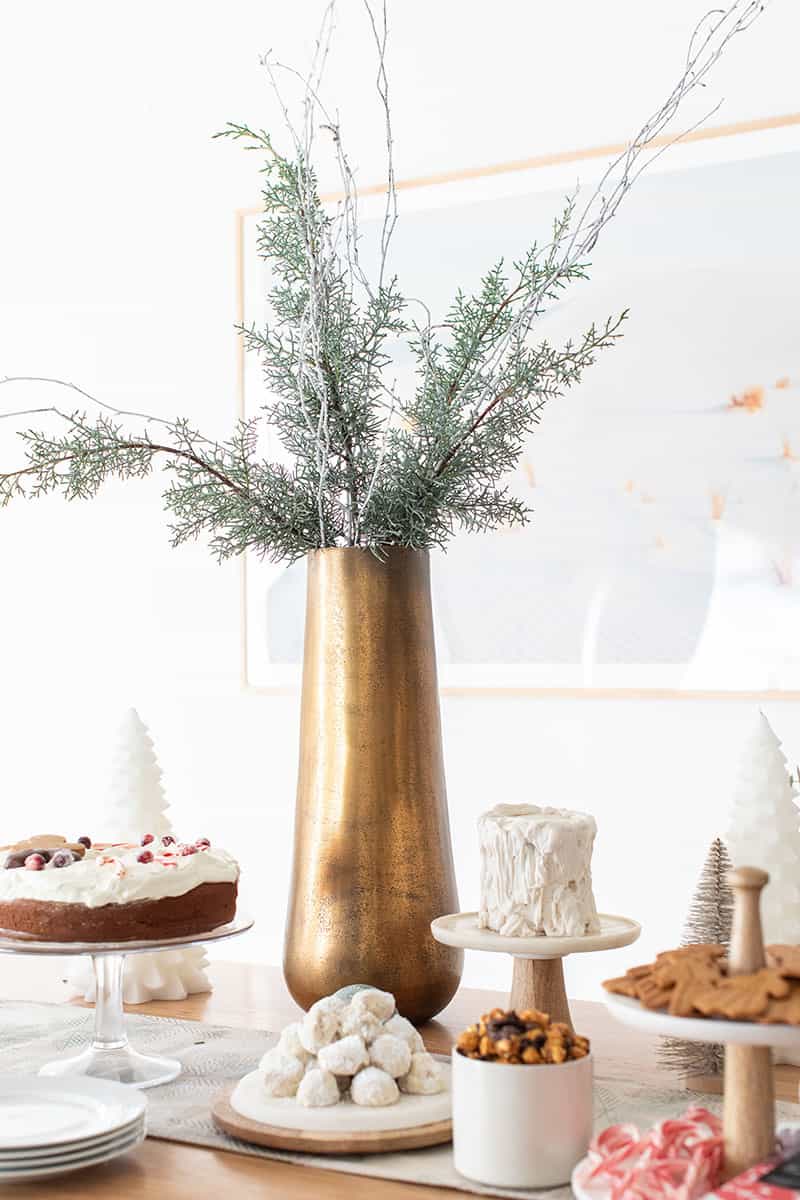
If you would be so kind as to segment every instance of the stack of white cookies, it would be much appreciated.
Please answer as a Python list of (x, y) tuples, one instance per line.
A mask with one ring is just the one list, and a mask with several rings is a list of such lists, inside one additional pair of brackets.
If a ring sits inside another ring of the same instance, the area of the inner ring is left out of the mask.
[(276, 1046), (263, 1057), (260, 1066), (267, 1095), (274, 1097), (293, 1097), (305, 1107), (322, 1107), (336, 1104), (348, 1097), (358, 1105), (373, 1107), (395, 1104), (401, 1093), (428, 1095), (443, 1091), (445, 1086), (439, 1066), (425, 1048), (421, 1036), (408, 1020), (397, 1013), (393, 994), (370, 988), (357, 991), (348, 1002), (334, 995), (317, 1000), (300, 1021), (285, 1027)]

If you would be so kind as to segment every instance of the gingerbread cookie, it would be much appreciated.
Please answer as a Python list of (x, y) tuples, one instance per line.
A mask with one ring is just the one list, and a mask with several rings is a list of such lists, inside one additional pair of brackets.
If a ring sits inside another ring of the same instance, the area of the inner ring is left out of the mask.
[(604, 981), (602, 985), (608, 992), (638, 999), (637, 985), (638, 981), (651, 975), (654, 968), (652, 964), (647, 964), (630, 968), (624, 976)]
[(635, 999), (638, 999), (637, 984), (637, 979), (628, 975), (611, 979), (603, 982), (604, 989), (612, 993)]
[(789, 982), (774, 968), (763, 968), (753, 973), (738, 975), (724, 979), (716, 985), (700, 991), (693, 998), (694, 1006), (706, 1016), (723, 1017), (733, 1020), (750, 1021), (761, 1017), (766, 1011), (770, 1000), (779, 1000), (787, 997), (791, 989)]
[(791, 983), (789, 995), (785, 998), (770, 1001), (765, 1012), (759, 1019), (759, 1023), (772, 1024), (781, 1024), (800, 1025), (800, 986)]
[(655, 1010), (666, 1008), (669, 1003), (673, 988), (673, 983), (660, 983), (655, 980), (654, 973), (635, 981), (635, 995), (644, 1007)]
[(0, 869), (14, 869), (28, 866), (36, 870), (42, 869), (50, 864), (62, 868), (81, 860), (92, 843), (88, 837), (82, 837), (72, 844), (60, 835), (37, 835), (0, 848)]
[(776, 969), (785, 977), (795, 979), (800, 979), (800, 946), (777, 944), (766, 946), (767, 965)]
[(713, 961), (723, 959), (727, 951), (722, 945), (714, 943), (692, 943), (672, 950), (661, 952), (656, 956), (656, 962), (658, 963), (676, 959), (680, 960), (698, 957)]
[(20, 851), (26, 849), (30, 850), (43, 848), (50, 849), (56, 849), (67, 845), (66, 840), (63, 836), (57, 835), (36, 835), (12, 844), (5, 845), (0, 848), (2, 850)]
[(637, 990), (642, 1003), (649, 1008), (662, 1008), (666, 1006), (671, 1015), (689, 1016), (696, 1010), (695, 999), (699, 993), (716, 986), (723, 979), (716, 957), (702, 951), (689, 954), (668, 956), (658, 960), (653, 974), (638, 981)]

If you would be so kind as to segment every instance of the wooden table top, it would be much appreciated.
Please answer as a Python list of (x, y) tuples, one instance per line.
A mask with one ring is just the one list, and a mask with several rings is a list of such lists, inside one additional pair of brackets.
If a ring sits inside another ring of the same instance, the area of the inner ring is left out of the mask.
[[(113, 1162), (50, 1181), (3, 1186), (3, 1197), (42, 1200), (57, 1191), (60, 1200), (87, 1200), (96, 1196), (121, 1200), (194, 1200), (206, 1196), (234, 1196), (239, 1200), (324, 1200), (346, 1194), (349, 1200), (393, 1200), (403, 1195), (411, 1200), (464, 1200), (463, 1192), (393, 1182), (315, 1169), (149, 1138), (138, 1150)], [(288, 995), (279, 968), (219, 961), (210, 968), (214, 991), (182, 1001), (156, 1002), (135, 1006), (134, 1012), (276, 1031), (295, 1018), (300, 1011)], [(613, 1020), (601, 1003), (574, 1001), (571, 1008), (577, 1030), (592, 1039), (596, 1078), (664, 1083), (666, 1078), (655, 1061), (655, 1038), (627, 1029)], [(58, 977), (56, 961), (27, 958), (4, 963), (0, 999), (69, 1002), (70, 988)], [(421, 1030), (428, 1048), (447, 1053), (456, 1035), (480, 1013), (508, 999), (496, 993), (463, 988), (444, 1012)], [(791, 1098), (797, 1097), (795, 1073)]]

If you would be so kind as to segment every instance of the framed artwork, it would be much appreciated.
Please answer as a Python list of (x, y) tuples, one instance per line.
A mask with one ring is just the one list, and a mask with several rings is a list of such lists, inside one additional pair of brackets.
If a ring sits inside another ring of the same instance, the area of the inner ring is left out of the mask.
[[(698, 131), (669, 150), (627, 197), (619, 219), (603, 232), (586, 282), (574, 284), (541, 320), (537, 336), (560, 343), (623, 309), (630, 310), (622, 342), (602, 354), (580, 384), (547, 407), (511, 484), (534, 511), (529, 526), (480, 536), (458, 535), (446, 553), (432, 553), (435, 618), (442, 690), (491, 690), (607, 696), (800, 696), (800, 232), (800, 114)], [(615, 146), (401, 184), (393, 257), (405, 294), (424, 296), (436, 319), (444, 314), (457, 287), (469, 290), (500, 256), (513, 261), (535, 240), (542, 242), (577, 178), (590, 188)], [(242, 567), (242, 677), (247, 688), (274, 689), (297, 683), (303, 638), (304, 565), (274, 566), (249, 555)], [(238, 213), (239, 316), (245, 323), (265, 321), (268, 275), (255, 250), (258, 209)], [(241, 353), (239, 411), (246, 417), (268, 402), (257, 358)], [(382, 201), (377, 188), (361, 193), (364, 244), (377, 234)], [(400, 388), (413, 386), (411, 358), (398, 345), (395, 370)]]

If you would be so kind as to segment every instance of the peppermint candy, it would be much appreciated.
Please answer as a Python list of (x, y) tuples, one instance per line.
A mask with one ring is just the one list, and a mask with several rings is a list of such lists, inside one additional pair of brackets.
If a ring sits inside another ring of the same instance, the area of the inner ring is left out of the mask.
[(596, 1136), (590, 1145), (587, 1164), (577, 1181), (585, 1186), (594, 1182), (606, 1182), (609, 1200), (701, 1200), (720, 1180), (723, 1155), (722, 1124), (718, 1118), (702, 1107), (692, 1105), (682, 1117), (666, 1119), (644, 1135), (633, 1124), (621, 1124), (608, 1127)]

